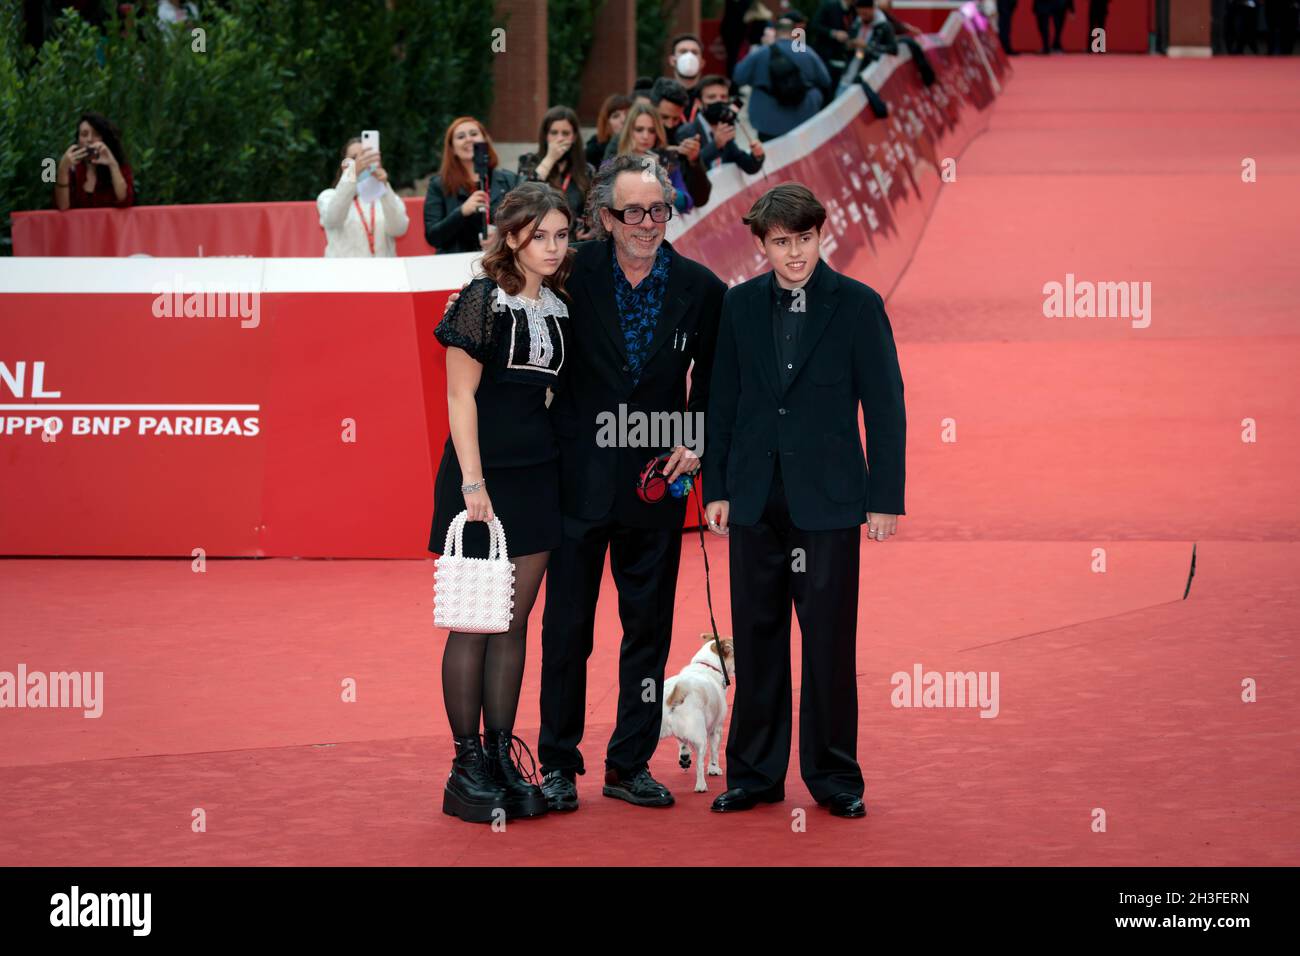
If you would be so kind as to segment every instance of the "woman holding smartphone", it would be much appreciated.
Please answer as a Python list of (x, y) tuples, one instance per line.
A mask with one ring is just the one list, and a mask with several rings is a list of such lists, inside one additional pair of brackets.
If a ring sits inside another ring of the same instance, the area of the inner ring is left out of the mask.
[(545, 814), (548, 805), (539, 787), (524, 774), (515, 751), (532, 753), (513, 732), (525, 660), (527, 622), (551, 552), (561, 541), (558, 447), (547, 409), (547, 390), (557, 383), (570, 330), (563, 286), (571, 267), (572, 212), (563, 193), (542, 183), (525, 183), (504, 196), (497, 216), (498, 230), (479, 265), (483, 273), (462, 291), (434, 331), (447, 350), (448, 438), (435, 483), (435, 503), (429, 550), (441, 554), (450, 523), (462, 511), (469, 511), (464, 534), (465, 555), (488, 555), (488, 521), (501, 519), (515, 571), (514, 602), (509, 630), (494, 634), (449, 632), (442, 660), (443, 695), (457, 754), (444, 791), (443, 812), (474, 822), (489, 822), (496, 808), (504, 808), (507, 818)]
[(82, 208), (129, 207), (134, 205), (133, 177), (117, 127), (106, 117), (96, 112), (85, 112), (78, 119), (76, 140), (60, 158), (56, 171), (54, 197), (56, 209)]
[[(403, 200), (393, 192), (379, 150), (367, 148), (360, 137), (353, 137), (343, 146), (341, 163), (333, 185), (319, 194), (317, 201), (319, 218), (327, 240), (324, 257), (396, 257), (396, 239), (405, 234), (409, 226), (409, 218)], [(367, 173), (383, 188), (378, 197), (364, 198), (357, 188)]]

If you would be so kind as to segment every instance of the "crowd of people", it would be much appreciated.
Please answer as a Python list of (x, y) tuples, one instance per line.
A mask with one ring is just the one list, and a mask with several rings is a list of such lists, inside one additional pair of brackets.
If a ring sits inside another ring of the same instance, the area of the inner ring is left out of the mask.
[[(668, 43), (664, 76), (638, 78), (630, 91), (609, 94), (599, 109), (594, 133), (583, 143), (578, 115), (570, 106), (555, 105), (541, 118), (536, 149), (522, 154), (514, 170), (503, 167), (486, 123), (473, 116), (456, 117), (444, 131), (441, 165), (428, 181), (424, 206), (424, 240), (437, 252), (482, 252), (493, 239), (500, 204), (513, 189), (525, 182), (545, 183), (562, 192), (574, 217), (573, 239), (588, 239), (596, 231), (586, 212), (589, 189), (598, 170), (621, 155), (653, 160), (664, 169), (674, 190), (672, 210), (681, 214), (707, 205), (711, 197), (710, 170), (732, 163), (749, 175), (761, 171), (765, 160), (764, 142), (784, 134), (818, 112), (855, 79), (863, 65), (882, 53), (897, 51), (896, 35), (916, 31), (890, 15), (877, 0), (827, 0), (811, 22), (793, 8), (774, 16), (763, 3), (752, 0), (737, 20), (730, 2), (722, 26), (728, 72), (706, 73), (703, 43), (695, 33), (676, 36)], [(328, 256), (395, 256), (396, 242), (410, 227), (404, 204), (389, 182), (380, 151), (352, 138), (343, 145), (332, 185), (316, 197)], [(76, 141), (60, 159), (55, 187), (55, 208), (128, 207), (135, 203), (132, 175), (117, 127), (96, 112), (81, 116)], [(183, 22), (188, 4), (168, 5), (168, 22)], [(800, 30), (809, 42), (795, 42)]]
[[(673, 189), (672, 210), (681, 214), (706, 205), (711, 195), (710, 170), (731, 162), (748, 174), (758, 173), (765, 160), (764, 142), (784, 134), (818, 112), (859, 75), (863, 65), (885, 52), (897, 52), (897, 36), (918, 32), (890, 15), (876, 0), (828, 0), (812, 23), (795, 9), (769, 20), (755, 17), (740, 22), (753, 43), (746, 55), (739, 58), (740, 44), (728, 41), (730, 75), (704, 72), (704, 47), (698, 35), (684, 34), (671, 38), (666, 54), (667, 71), (660, 77), (640, 77), (628, 93), (613, 93), (601, 104), (594, 133), (583, 144), (576, 113), (568, 106), (553, 106), (542, 118), (535, 151), (523, 154), (515, 171), (502, 169), (487, 126), (475, 117), (459, 117), (446, 129), (443, 166), (429, 182), (425, 199), (425, 239), (439, 251), (478, 251), (487, 247), (494, 233), (493, 221), (505, 196), (520, 183), (542, 182), (564, 193), (574, 216), (573, 239), (591, 238), (596, 227), (586, 213), (587, 191), (597, 171), (621, 155), (652, 160), (664, 170)], [(745, 106), (742, 88), (748, 88), (748, 123), (741, 119)], [(811, 45), (795, 42), (798, 30), (811, 39)], [(481, 142), (476, 167), (472, 144)]]
[[(540, 124), (536, 150), (522, 155), (514, 171), (502, 168), (486, 124), (472, 116), (457, 117), (445, 130), (441, 166), (428, 182), (424, 211), (425, 241), (438, 252), (480, 252), (494, 233), (493, 219), (505, 195), (522, 182), (544, 182), (563, 192), (575, 217), (574, 239), (590, 238), (594, 227), (585, 214), (587, 194), (598, 168), (620, 154), (653, 158), (666, 169), (674, 190), (673, 210), (684, 213), (709, 203), (709, 170), (731, 162), (750, 175), (763, 168), (763, 143), (786, 133), (818, 112), (858, 79), (871, 60), (907, 45), (925, 83), (935, 78), (913, 28), (888, 11), (889, 0), (824, 0), (811, 20), (791, 7), (777, 15), (761, 0), (729, 0), (719, 28), (726, 53), (725, 73), (704, 73), (704, 48), (699, 36), (683, 33), (669, 42), (664, 76), (639, 78), (629, 92), (610, 94), (600, 108), (594, 133), (583, 144), (578, 115), (562, 104), (547, 111)], [(326, 256), (391, 256), (409, 224), (402, 202), (389, 185), (380, 153), (349, 139), (334, 184), (318, 196), (320, 222), (327, 239)], [(90, 111), (79, 117), (75, 141), (59, 159), (54, 189), (55, 208), (129, 207), (135, 203), (134, 182), (120, 132), (107, 117)], [(1226, 0), (1224, 34), (1229, 52), (1258, 51), (1261, 17), (1269, 54), (1290, 55), (1295, 43), (1300, 0)], [(1032, 11), (1042, 39), (1042, 54), (1061, 52), (1065, 18), (1075, 11), (1074, 0), (1032, 0)], [(1011, 23), (1019, 0), (997, 0), (1000, 43), (1012, 56)], [(158, 8), (161, 23), (180, 23), (198, 15), (192, 3), (163, 3)], [(1089, 31), (1106, 26), (1110, 0), (1088, 0)], [(885, 112), (877, 94), (863, 84), (878, 116)], [(369, 190), (356, 188), (374, 175)]]

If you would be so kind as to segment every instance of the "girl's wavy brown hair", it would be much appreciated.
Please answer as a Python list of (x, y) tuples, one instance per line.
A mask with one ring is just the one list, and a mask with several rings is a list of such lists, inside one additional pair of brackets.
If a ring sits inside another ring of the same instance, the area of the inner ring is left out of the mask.
[[(509, 295), (518, 295), (525, 287), (525, 279), (514, 252), (505, 241), (508, 235), (513, 235), (518, 239), (531, 234), (551, 211), (561, 212), (572, 234), (573, 216), (565, 196), (552, 186), (538, 182), (526, 182), (513, 189), (502, 200), (493, 220), (498, 230), (479, 264), (481, 271)], [(543, 278), (543, 283), (559, 296), (567, 298), (564, 285), (572, 269), (574, 249), (571, 243), (556, 273)]]

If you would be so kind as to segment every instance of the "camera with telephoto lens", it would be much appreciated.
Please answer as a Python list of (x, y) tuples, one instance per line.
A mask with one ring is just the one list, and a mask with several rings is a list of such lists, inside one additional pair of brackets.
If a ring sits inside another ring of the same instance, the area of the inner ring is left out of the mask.
[(720, 124), (735, 124), (738, 115), (727, 101), (719, 101), (708, 104), (703, 107), (702, 114), (711, 127)]

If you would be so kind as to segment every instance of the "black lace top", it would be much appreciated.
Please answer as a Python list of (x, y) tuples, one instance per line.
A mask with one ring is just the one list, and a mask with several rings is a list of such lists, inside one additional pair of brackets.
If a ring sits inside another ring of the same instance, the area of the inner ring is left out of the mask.
[(569, 331), (568, 307), (545, 286), (538, 301), (508, 295), (486, 276), (473, 280), (435, 329), (435, 337), (446, 346), (460, 348), (485, 367), (476, 394), (480, 455), (482, 467), (507, 467), (534, 464), (558, 458), (558, 448), (544, 400), (547, 387), (554, 387), (565, 357), (565, 338)]

